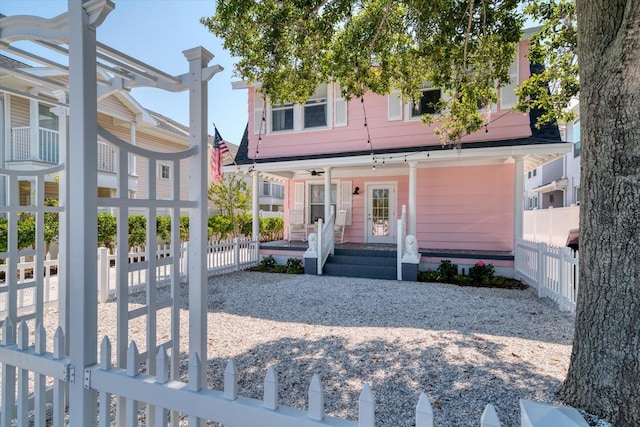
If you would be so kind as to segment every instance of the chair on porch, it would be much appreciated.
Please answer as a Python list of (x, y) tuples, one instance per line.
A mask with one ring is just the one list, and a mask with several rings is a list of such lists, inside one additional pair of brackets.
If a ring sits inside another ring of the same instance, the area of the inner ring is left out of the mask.
[(304, 236), (303, 241), (306, 241), (308, 237), (307, 232), (307, 227), (304, 221), (304, 217), (303, 210), (295, 209), (290, 211), (289, 220), (289, 226), (288, 241), (291, 242), (293, 234), (303, 234)]
[(337, 211), (335, 220), (334, 229), (334, 243), (340, 244), (341, 243), (347, 243), (344, 239), (344, 234), (346, 223), (346, 217), (347, 211), (343, 209)]

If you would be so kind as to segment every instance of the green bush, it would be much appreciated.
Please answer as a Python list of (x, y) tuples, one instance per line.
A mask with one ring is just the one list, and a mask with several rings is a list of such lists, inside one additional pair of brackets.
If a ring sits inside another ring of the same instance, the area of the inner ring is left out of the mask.
[(128, 219), (128, 244), (129, 248), (139, 246), (141, 247), (145, 245), (147, 236), (146, 235), (146, 217), (143, 215), (131, 215)]
[(495, 267), (491, 264), (486, 264), (482, 261), (478, 261), (475, 265), (469, 268), (469, 276), (475, 281), (482, 282), (490, 279), (494, 276), (495, 272)]
[(304, 271), (303, 263), (302, 259), (294, 258), (290, 258), (287, 260), (286, 267), (286, 273), (291, 274), (302, 274)]
[(114, 248), (117, 231), (117, 218), (109, 213), (102, 213), (97, 215), (97, 223), (98, 245), (106, 247), (113, 251)]
[(284, 234), (284, 222), (283, 218), (277, 217), (270, 217), (266, 218), (260, 218), (260, 241), (270, 241), (279, 240), (283, 238)]
[(266, 269), (269, 269), (274, 267), (278, 264), (277, 263), (273, 255), (269, 255), (265, 257), (260, 261), (260, 266), (261, 266)]
[(449, 281), (453, 279), (458, 273), (458, 265), (451, 262), (451, 260), (442, 260), (437, 270), (440, 275), (442, 281)]
[(208, 219), (208, 227), (210, 230), (209, 238), (213, 237), (215, 241), (216, 240), (226, 239), (228, 235), (233, 234), (233, 225), (230, 218), (221, 215), (211, 216)]

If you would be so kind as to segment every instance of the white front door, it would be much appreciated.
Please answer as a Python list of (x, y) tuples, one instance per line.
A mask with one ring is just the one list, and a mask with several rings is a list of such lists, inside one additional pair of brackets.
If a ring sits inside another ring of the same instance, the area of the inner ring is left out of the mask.
[(395, 243), (396, 215), (396, 183), (370, 183), (366, 185), (366, 198), (365, 239), (367, 243)]

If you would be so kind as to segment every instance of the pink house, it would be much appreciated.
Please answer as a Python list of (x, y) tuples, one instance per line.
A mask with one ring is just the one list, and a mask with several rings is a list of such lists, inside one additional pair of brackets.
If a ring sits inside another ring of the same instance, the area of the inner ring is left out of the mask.
[[(537, 111), (527, 114), (511, 111), (516, 102), (515, 87), (529, 76), (532, 68), (526, 58), (529, 43), (526, 39), (520, 42), (518, 53), (511, 67), (512, 83), (500, 90), (498, 103), (484, 110), (485, 128), (463, 138), (459, 147), (443, 146), (433, 131), (436, 125), (424, 125), (419, 118), (424, 112), (434, 113), (432, 104), (441, 97), (441, 89), (425, 86), (420, 106), (405, 102), (394, 93), (386, 96), (367, 94), (361, 99), (342, 100), (338, 83), (322, 84), (305, 104), (272, 105), (252, 86), (242, 82), (234, 83), (234, 88), (248, 90), (249, 123), (236, 159), (242, 171), (255, 171), (262, 179), (278, 181), (285, 185), (285, 221), (290, 220), (291, 211), (302, 212), (304, 222), (313, 231), (314, 218), (328, 215), (330, 203), (337, 210), (346, 209), (345, 240), (353, 244), (370, 245), (394, 244), (398, 240), (396, 222), (406, 206), (406, 233), (416, 237), (423, 264), (438, 264), (442, 258), (453, 259), (461, 264), (472, 264), (481, 259), (490, 261), (506, 275), (513, 267), (514, 241), (522, 236), (523, 173), (571, 150), (571, 145), (561, 142), (557, 126), (534, 127)], [(296, 241), (304, 236), (284, 236), (291, 244), (282, 245), (293, 254)]]

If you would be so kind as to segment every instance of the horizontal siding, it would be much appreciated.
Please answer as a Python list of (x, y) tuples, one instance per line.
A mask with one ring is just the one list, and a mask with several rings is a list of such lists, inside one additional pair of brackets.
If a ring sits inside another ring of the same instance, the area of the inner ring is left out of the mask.
[(133, 120), (135, 117), (131, 110), (126, 106), (114, 95), (112, 95), (107, 97), (100, 100), (98, 105), (99, 111), (110, 116), (119, 118), (125, 120)]
[[(348, 102), (348, 126), (300, 132), (286, 132), (263, 135), (260, 144), (260, 158), (266, 158), (359, 151), (368, 151), (370, 147), (367, 141), (369, 137), (376, 150), (429, 145), (436, 146), (442, 144), (433, 131), (438, 124), (426, 125), (417, 120), (408, 121), (404, 120), (389, 121), (387, 96), (366, 94), (362, 104), (359, 99), (353, 99)], [(487, 133), (484, 128), (462, 139), (462, 142), (478, 142), (527, 137), (531, 135), (528, 115), (504, 109), (492, 113)], [(525, 56), (528, 52), (526, 41), (522, 42), (520, 48), (520, 82), (529, 76), (529, 67)], [(254, 88), (249, 88), (249, 128), (253, 129), (254, 118)], [(249, 140), (249, 157), (254, 157), (258, 138), (251, 133)], [(366, 128), (363, 106), (366, 110)], [(268, 113), (266, 119), (270, 120)]]
[[(420, 248), (427, 249), (475, 250), (502, 251), (512, 250), (513, 231), (514, 181), (514, 165), (509, 165), (487, 166), (423, 168), (417, 170), (417, 236)], [(352, 188), (360, 187), (360, 195), (352, 195), (352, 225), (345, 228), (345, 239), (350, 242), (361, 243), (365, 241), (366, 184), (370, 182), (397, 182), (397, 217), (400, 218), (403, 204), (408, 207), (408, 167), (406, 175), (358, 177), (340, 177), (338, 181), (352, 181)], [(291, 180), (287, 186), (287, 197), (284, 202), (288, 209), (294, 209), (295, 182), (308, 182), (305, 180)], [(313, 183), (319, 182), (316, 178)]]
[(11, 127), (24, 127), (30, 125), (30, 101), (26, 98), (15, 96), (10, 96), (11, 101), (10, 105), (11, 111)]

